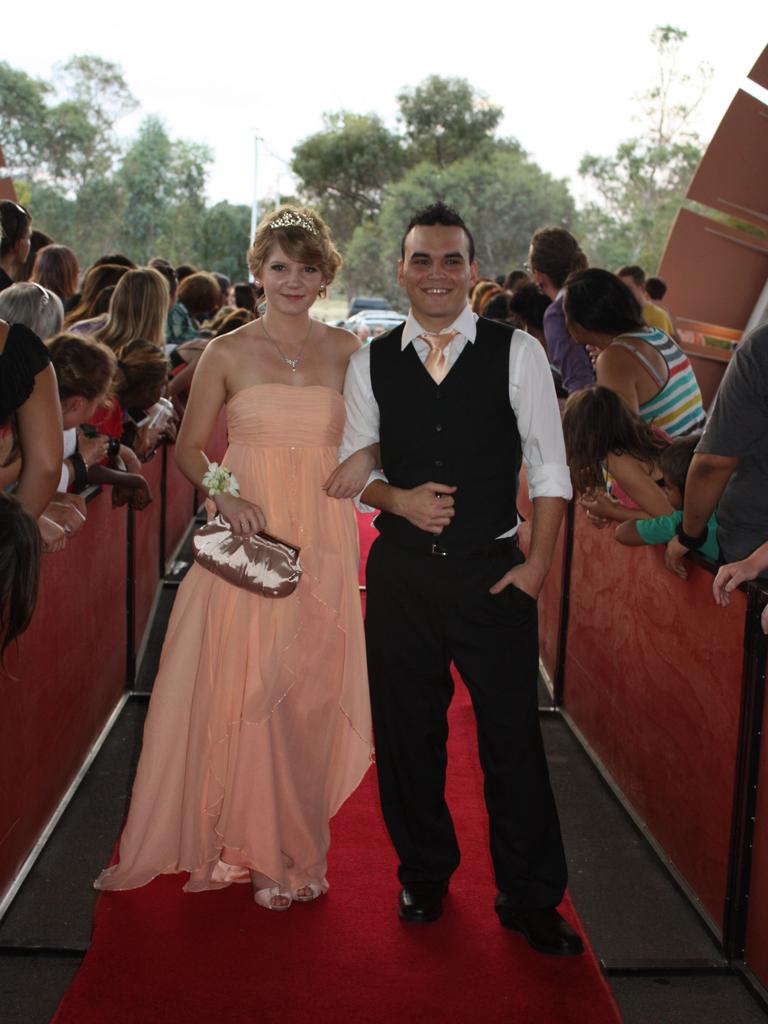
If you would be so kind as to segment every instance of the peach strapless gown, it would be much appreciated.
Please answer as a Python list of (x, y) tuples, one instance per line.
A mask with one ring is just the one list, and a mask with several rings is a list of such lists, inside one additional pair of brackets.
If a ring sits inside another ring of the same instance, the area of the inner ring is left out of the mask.
[(266, 384), (242, 389), (227, 404), (229, 447), (224, 461), (238, 479), (242, 495), (263, 507), (269, 532), (299, 546), (304, 573), (296, 591), (286, 599), (265, 599), (234, 587), (194, 564), (179, 589), (171, 617), (144, 732), (144, 742), (117, 865), (102, 872), (95, 884), (100, 889), (128, 889), (143, 885), (160, 873), (191, 872), (186, 890), (210, 889), (249, 879), (249, 869), (262, 876), (263, 884), (294, 890), (310, 882), (324, 886), (330, 818), (360, 782), (371, 761), (372, 744), (364, 642), (358, 582), (358, 537), (352, 502), (328, 498), (320, 487), (336, 465), (344, 418), (342, 395), (327, 387)]

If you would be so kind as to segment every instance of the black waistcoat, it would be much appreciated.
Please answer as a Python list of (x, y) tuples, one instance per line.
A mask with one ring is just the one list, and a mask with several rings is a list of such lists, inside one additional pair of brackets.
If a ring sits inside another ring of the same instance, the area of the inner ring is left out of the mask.
[(430, 550), (436, 540), (447, 550), (471, 550), (485, 545), (517, 524), (516, 497), (521, 458), (521, 444), (516, 419), (509, 400), (509, 357), (513, 328), (480, 317), (475, 343), (468, 342), (441, 385), (435, 383), (423, 366), (412, 344), (401, 350), (402, 325), (370, 343), (371, 384), (380, 412), (380, 438), (382, 467), (390, 484), (408, 489), (429, 481), (456, 486), (454, 519), (438, 538), (417, 528), (402, 517), (381, 512), (375, 524), (383, 535), (405, 546)]

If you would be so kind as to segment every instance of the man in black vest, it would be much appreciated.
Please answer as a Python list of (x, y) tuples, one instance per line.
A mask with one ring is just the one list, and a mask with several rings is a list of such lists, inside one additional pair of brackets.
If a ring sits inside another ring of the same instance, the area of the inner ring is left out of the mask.
[[(379, 441), (383, 473), (374, 473), (361, 494), (360, 502), (381, 510), (367, 566), (366, 634), (381, 800), (386, 823), (400, 860), (399, 917), (411, 923), (437, 920), (450, 877), (459, 862), (459, 849), (444, 795), (448, 706), (454, 691), (449, 666), (453, 660), (470, 692), (476, 714), (497, 888), (496, 910), (503, 925), (524, 933), (532, 948), (561, 956), (581, 953), (581, 939), (556, 911), (565, 889), (567, 875), (558, 819), (550, 785), (537, 714), (538, 637), (536, 599), (548, 570), (566, 502), (571, 495), (558, 408), (547, 360), (539, 343), (525, 333), (472, 314), (466, 296), (477, 275), (472, 237), (458, 214), (438, 202), (413, 218), (404, 234), (398, 277), (412, 303), (407, 321), (352, 356), (344, 391), (348, 413), (342, 455)], [(525, 561), (517, 545), (516, 481), (524, 457), (535, 514), (529, 556)]]

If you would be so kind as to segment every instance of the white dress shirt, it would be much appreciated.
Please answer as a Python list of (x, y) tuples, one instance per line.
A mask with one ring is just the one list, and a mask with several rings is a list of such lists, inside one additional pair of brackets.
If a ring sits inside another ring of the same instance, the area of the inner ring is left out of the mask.
[[(570, 475), (566, 461), (560, 414), (548, 361), (541, 344), (526, 332), (515, 329), (511, 340), (509, 358), (509, 400), (516, 417), (527, 474), (529, 497), (559, 497), (569, 501), (572, 495)], [(379, 442), (380, 413), (372, 388), (370, 368), (370, 345), (352, 354), (347, 370), (344, 389), (346, 419), (340, 454), (341, 461), (361, 448)], [(453, 367), (467, 343), (475, 343), (477, 317), (467, 304), (454, 322), (439, 333), (458, 332), (444, 350), (448, 366)], [(420, 336), (426, 331), (409, 312), (402, 335), (401, 350), (412, 344), (423, 364), (430, 350), (428, 343)], [(377, 479), (387, 481), (383, 473), (376, 471), (369, 476), (368, 484)], [(358, 501), (358, 507), (365, 512), (372, 510)], [(441, 480), (436, 482), (452, 485), (455, 481)]]
[[(70, 428), (63, 431), (63, 459), (66, 460), (77, 450), (77, 428)], [(66, 491), (70, 483), (68, 467), (62, 463), (60, 478), (57, 490), (62, 492)]]

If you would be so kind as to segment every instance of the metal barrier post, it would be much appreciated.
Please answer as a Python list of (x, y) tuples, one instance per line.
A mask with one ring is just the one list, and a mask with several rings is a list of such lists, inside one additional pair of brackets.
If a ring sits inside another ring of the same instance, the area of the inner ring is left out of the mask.
[(752, 583), (747, 588), (748, 603), (745, 624), (743, 674), (736, 769), (734, 783), (734, 795), (723, 933), (723, 949), (728, 959), (743, 959), (746, 936), (755, 816), (762, 733), (768, 639), (761, 629), (761, 614), (768, 600), (768, 589), (761, 585)]

